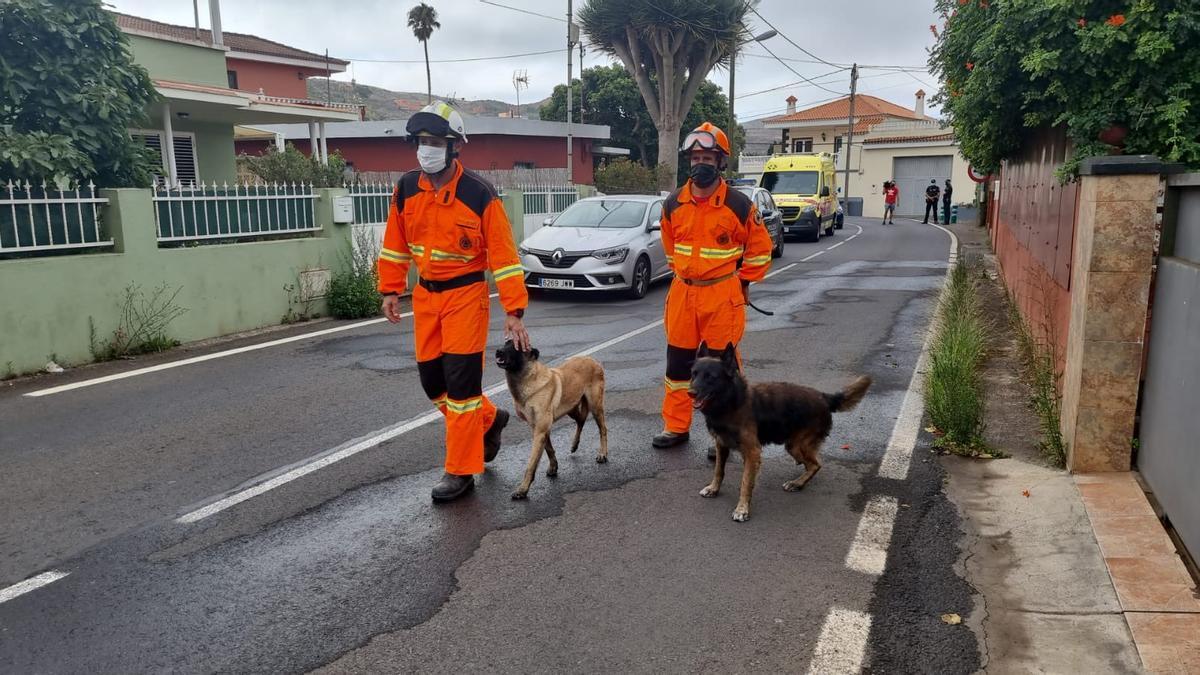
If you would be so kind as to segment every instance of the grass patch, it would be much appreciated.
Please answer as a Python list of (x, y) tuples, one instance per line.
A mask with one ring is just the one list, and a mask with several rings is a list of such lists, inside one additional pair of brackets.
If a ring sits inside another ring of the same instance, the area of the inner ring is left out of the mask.
[(1026, 380), (1031, 389), (1030, 404), (1037, 416), (1040, 435), (1038, 446), (1044, 457), (1055, 466), (1063, 468), (1066, 462), (1066, 449), (1061, 432), (1061, 412), (1055, 354), (1052, 348), (1038, 341), (1011, 297), (1007, 297), (1009, 321), (1016, 334), (1019, 352)]
[(930, 367), (924, 395), (926, 407), (933, 425), (941, 434), (935, 443), (937, 447), (954, 453), (975, 456), (990, 454), (983, 439), (984, 425), (985, 391), (983, 383), (983, 367), (986, 360), (989, 334), (983, 315), (977, 284), (979, 277), (980, 261), (976, 259), (964, 259), (951, 271), (949, 282), (940, 300), (937, 329), (930, 351)]

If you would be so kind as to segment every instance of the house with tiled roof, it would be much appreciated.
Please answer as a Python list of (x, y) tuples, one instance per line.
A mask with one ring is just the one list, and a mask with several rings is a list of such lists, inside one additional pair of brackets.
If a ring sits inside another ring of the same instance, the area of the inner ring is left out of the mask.
[(325, 122), (361, 120), (359, 107), (306, 99), (306, 78), (344, 71), (349, 62), (301, 50), (257, 36), (221, 31), (218, 2), (210, 5), (212, 29), (170, 24), (125, 14), (113, 13), (118, 26), (127, 37), (134, 61), (146, 68), (161, 99), (152, 104), (141, 127), (129, 131), (162, 158), (161, 183), (172, 185), (235, 182), (234, 128), (242, 125), (300, 123), (308, 125), (320, 158), (327, 158), (321, 151)]
[[(855, 98), (853, 145), (849, 154), (849, 194), (852, 214), (861, 205), (861, 214), (868, 217), (882, 216), (882, 185), (885, 180), (897, 182), (901, 196), (897, 211), (900, 216), (924, 215), (924, 188), (934, 181), (943, 189), (948, 178), (954, 188), (953, 203), (971, 203), (974, 199), (974, 183), (969, 179), (967, 163), (960, 153), (952, 130), (924, 113), (925, 91), (917, 90), (911, 109), (869, 94), (858, 94)], [(795, 96), (788, 96), (786, 114), (764, 119), (761, 126), (778, 134), (766, 156), (741, 158), (740, 168), (744, 174), (755, 175), (771, 154), (824, 152), (835, 154), (839, 174), (846, 168), (845, 146), (849, 128), (849, 96), (797, 111)]]

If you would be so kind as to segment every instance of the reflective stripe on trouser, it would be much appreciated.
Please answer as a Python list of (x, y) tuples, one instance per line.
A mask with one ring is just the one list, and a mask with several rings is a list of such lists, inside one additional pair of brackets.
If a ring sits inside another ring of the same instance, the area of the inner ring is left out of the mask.
[(743, 336), (745, 324), (745, 307), (739, 279), (733, 277), (715, 285), (706, 287), (688, 286), (678, 279), (673, 281), (667, 297), (665, 312), (665, 325), (667, 341), (667, 362), (662, 413), (665, 430), (678, 433), (690, 430), (693, 411), (691, 397), (687, 391), (696, 352), (702, 341), (712, 350), (721, 350), (731, 343), (736, 347)]
[(483, 472), (483, 436), (495, 418), (496, 408), (482, 393), (482, 380), (488, 325), (489, 301), (487, 284), (479, 283), (434, 294), (418, 284), (413, 291), (414, 330), (419, 377), (425, 393), (445, 417), (446, 472), (457, 475), (468, 475)]

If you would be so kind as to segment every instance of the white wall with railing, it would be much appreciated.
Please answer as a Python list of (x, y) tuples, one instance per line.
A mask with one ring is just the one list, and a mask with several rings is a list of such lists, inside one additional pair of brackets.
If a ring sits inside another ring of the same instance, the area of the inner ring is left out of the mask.
[(294, 184), (251, 185), (247, 184), (203, 184), (197, 185), (155, 188), (152, 199), (159, 245), (173, 245), (190, 242), (200, 243), (318, 232), (321, 228), (316, 219), (315, 202), (317, 197), (312, 185)]
[(57, 251), (86, 252), (90, 250), (105, 250), (113, 247), (113, 240), (105, 233), (100, 215), (100, 206), (109, 203), (106, 198), (97, 197), (95, 184), (64, 189), (43, 182), (39, 185), (10, 181), (0, 187), (0, 257), (10, 257), (14, 254), (47, 255)]

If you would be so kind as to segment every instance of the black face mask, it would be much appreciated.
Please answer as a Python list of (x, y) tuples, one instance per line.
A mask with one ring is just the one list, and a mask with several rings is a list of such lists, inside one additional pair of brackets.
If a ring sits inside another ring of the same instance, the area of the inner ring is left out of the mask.
[(718, 171), (715, 166), (708, 164), (697, 164), (691, 166), (689, 174), (691, 181), (700, 188), (706, 188), (712, 185), (716, 180), (718, 176)]

